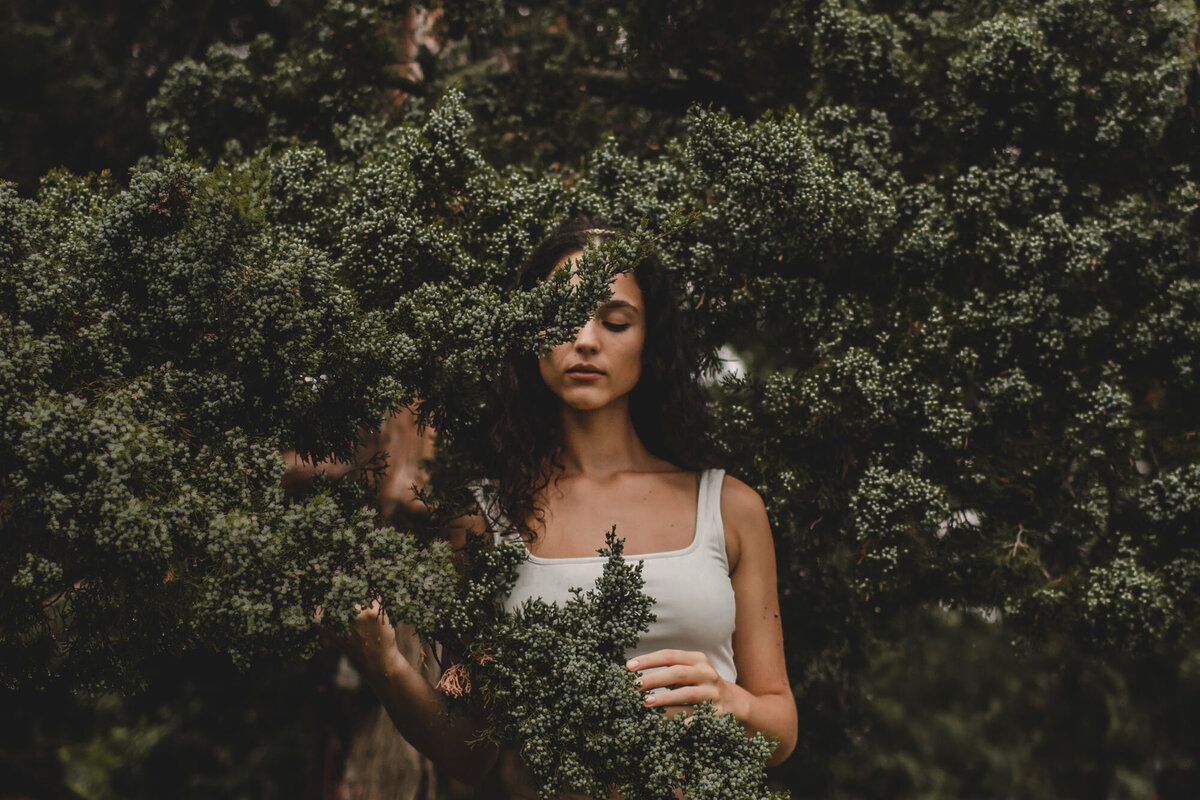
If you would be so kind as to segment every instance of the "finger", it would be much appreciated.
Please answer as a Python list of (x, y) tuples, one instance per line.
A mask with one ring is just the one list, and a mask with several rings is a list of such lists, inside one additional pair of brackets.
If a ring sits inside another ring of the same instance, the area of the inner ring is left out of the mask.
[(651, 707), (660, 707), (684, 705), (694, 705), (706, 701), (717, 702), (716, 693), (707, 687), (697, 686), (684, 686), (678, 688), (647, 695), (643, 701), (643, 705)]
[(626, 663), (627, 668), (634, 671), (679, 664), (695, 664), (700, 659), (706, 658), (703, 654), (698, 652), (669, 649), (663, 649), (637, 656)]
[(637, 681), (638, 687), (644, 691), (666, 687), (696, 684), (695, 668), (684, 665), (673, 665), (644, 673)]
[(364, 622), (377, 622), (381, 624), (387, 624), (388, 620), (386, 610), (376, 598), (369, 606), (365, 607), (358, 604), (354, 604), (354, 609), (357, 613), (357, 620)]

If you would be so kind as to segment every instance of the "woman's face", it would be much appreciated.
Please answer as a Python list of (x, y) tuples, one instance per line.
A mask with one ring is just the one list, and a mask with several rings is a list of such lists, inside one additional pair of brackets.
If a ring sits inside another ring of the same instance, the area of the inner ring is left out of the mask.
[[(632, 274), (621, 273), (612, 280), (612, 298), (600, 307), (572, 341), (555, 346), (549, 354), (539, 360), (539, 371), (547, 386), (565, 405), (578, 410), (595, 410), (627, 397), (640, 378), (645, 337), (645, 312), (642, 292)], [(582, 251), (567, 255), (559, 262), (559, 267), (582, 258)]]

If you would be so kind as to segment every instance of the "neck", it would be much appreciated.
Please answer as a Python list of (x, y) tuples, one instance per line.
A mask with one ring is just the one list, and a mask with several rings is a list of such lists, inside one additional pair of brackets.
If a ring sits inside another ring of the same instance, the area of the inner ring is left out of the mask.
[(628, 398), (599, 409), (584, 411), (563, 406), (561, 412), (563, 449), (561, 457), (565, 475), (584, 475), (601, 479), (609, 478), (617, 472), (644, 469), (655, 460), (636, 434), (629, 411)]

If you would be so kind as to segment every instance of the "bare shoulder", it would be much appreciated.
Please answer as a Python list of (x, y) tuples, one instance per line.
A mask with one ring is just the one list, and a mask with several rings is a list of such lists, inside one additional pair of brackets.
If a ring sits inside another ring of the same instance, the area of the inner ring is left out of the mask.
[(727, 554), (731, 571), (735, 571), (747, 549), (757, 551), (764, 549), (773, 550), (773, 543), (764, 502), (758, 492), (746, 483), (726, 474), (721, 489), (721, 514), (725, 532)]
[(723, 480), (721, 491), (721, 502), (723, 515), (731, 515), (736, 518), (765, 516), (765, 505), (759, 493), (749, 485), (737, 478), (726, 474)]

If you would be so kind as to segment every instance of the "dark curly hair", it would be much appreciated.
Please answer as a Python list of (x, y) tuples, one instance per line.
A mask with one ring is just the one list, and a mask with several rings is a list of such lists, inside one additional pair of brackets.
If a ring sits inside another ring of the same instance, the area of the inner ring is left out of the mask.
[[(646, 332), (640, 379), (630, 394), (630, 411), (634, 428), (645, 447), (654, 455), (683, 469), (700, 470), (714, 465), (715, 455), (710, 442), (710, 413), (699, 383), (699, 361), (694, 333), (680, 308), (669, 273), (653, 254), (645, 256), (632, 272), (645, 301)], [(534, 354), (522, 354), (507, 361), (492, 388), (489, 473), (496, 478), (492, 517), (530, 542), (537, 536), (528, 521), (543, 518), (535, 497), (550, 483), (561, 451), (559, 400), (542, 381)], [(593, 218), (577, 218), (556, 229), (535, 249), (521, 270), (514, 288), (529, 289), (548, 276), (562, 258), (591, 244), (621, 235), (621, 231)]]

